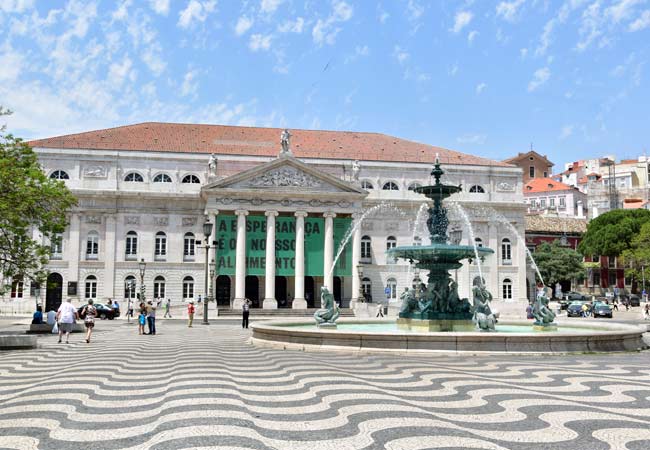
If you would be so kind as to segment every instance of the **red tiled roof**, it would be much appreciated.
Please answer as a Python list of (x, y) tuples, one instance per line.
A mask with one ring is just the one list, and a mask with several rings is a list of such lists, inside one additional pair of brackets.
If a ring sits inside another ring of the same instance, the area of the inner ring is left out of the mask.
[(503, 162), (512, 164), (516, 164), (517, 162), (526, 159), (527, 161), (531, 157), (544, 161), (550, 166), (555, 166), (546, 156), (547, 155), (542, 155), (533, 150), (531, 150), (525, 153), (518, 153), (518, 155), (505, 160)]
[(557, 181), (550, 178), (535, 178), (526, 183), (524, 190), (524, 194), (528, 193), (532, 193), (553, 191), (570, 190), (574, 188), (566, 184)]
[[(145, 151), (241, 155), (277, 156), (280, 150), (280, 128), (270, 128), (149, 122), (30, 141), (31, 147), (96, 150)], [(377, 133), (337, 131), (301, 130), (292, 130), (291, 147), (295, 156), (305, 158), (357, 159), (371, 161), (414, 162), (432, 163), (438, 153), (442, 163), (468, 165), (513, 167), (508, 164), (451, 150)]]

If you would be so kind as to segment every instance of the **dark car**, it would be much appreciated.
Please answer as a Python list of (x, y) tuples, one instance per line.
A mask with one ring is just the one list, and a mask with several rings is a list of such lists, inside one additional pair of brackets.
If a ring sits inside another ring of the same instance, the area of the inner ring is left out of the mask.
[(586, 296), (578, 292), (572, 291), (571, 291), (564, 294), (564, 298), (570, 302), (573, 301), (587, 301), (588, 299)]
[(634, 294), (630, 294), (628, 297), (629, 305), (633, 307), (640, 306), (640, 298), (638, 295)]
[(588, 308), (588, 311), (591, 311), (591, 304), (583, 302), (582, 302), (575, 301), (568, 305), (567, 310), (567, 316), (570, 317), (578, 317), (582, 316), (582, 308), (583, 304), (586, 304)]
[[(103, 304), (94, 304), (97, 311), (97, 317), (101, 319), (105, 319), (112, 320), (119, 315), (119, 309), (116, 315), (116, 311)], [(78, 312), (81, 318), (82, 311), (86, 305), (78, 308)]]
[(606, 303), (600, 302), (595, 302), (592, 308), (592, 313), (593, 317), (602, 317), (613, 318), (613, 310), (612, 306)]

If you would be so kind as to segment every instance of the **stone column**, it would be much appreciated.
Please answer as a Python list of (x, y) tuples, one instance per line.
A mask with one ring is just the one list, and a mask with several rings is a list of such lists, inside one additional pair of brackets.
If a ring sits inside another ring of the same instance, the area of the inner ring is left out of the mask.
[[(68, 269), (68, 276), (66, 281), (64, 277), (63, 296), (64, 300), (67, 296), (67, 281), (76, 282), (78, 283), (79, 279), (80, 242), (80, 214), (72, 214), (70, 218), (69, 239), (69, 243), (67, 251), (69, 264)], [(77, 284), (77, 296), (79, 296), (81, 287)]]
[[(215, 244), (217, 233), (217, 216), (220, 212), (218, 210), (214, 210), (207, 213), (208, 216), (211, 217), (213, 224), (212, 232), (210, 237), (209, 244), (211, 246), (209, 254), (209, 262), (215, 261), (215, 270), (214, 277), (208, 285), (211, 286), (211, 290), (210, 295), (216, 306), (216, 277), (218, 276), (216, 263), (217, 261), (217, 249)], [(181, 234), (185, 235), (183, 232)]]
[(304, 218), (309, 214), (304, 211), (296, 211), (294, 214), (296, 218), (296, 234), (295, 238), (296, 242), (295, 259), (295, 284), (294, 293), (295, 295), (292, 304), (292, 309), (306, 309), (307, 307), (304, 290), (304, 278), (305, 274), (304, 255)]
[(263, 309), (277, 309), (278, 305), (275, 296), (275, 275), (276, 271), (275, 258), (275, 217), (279, 215), (277, 211), (265, 211), (266, 221), (266, 254), (265, 277), (265, 297), (263, 303)]
[[(116, 219), (114, 215), (108, 215), (106, 218), (106, 222), (104, 256), (104, 295), (111, 298), (115, 298), (115, 264), (116, 242), (115, 236), (116, 232)], [(122, 292), (119, 289), (118, 292)]]
[(332, 269), (334, 254), (333, 229), (333, 219), (337, 215), (331, 212), (327, 212), (322, 215), (325, 217), (325, 230), (324, 253), (324, 286), (328, 288), (329, 291), (333, 293), (333, 273)]
[(248, 214), (248, 210), (238, 210), (234, 212), (237, 216), (236, 247), (236, 262), (235, 285), (235, 297), (233, 303), (233, 309), (241, 309), (245, 296), (246, 261), (246, 217)]
[(360, 223), (356, 223), (360, 215), (356, 214), (352, 216), (355, 221), (355, 225), (358, 225), (354, 231), (352, 238), (352, 272), (351, 270), (352, 278), (352, 288), (350, 304), (350, 308), (354, 308), (359, 300), (359, 294), (361, 285), (361, 281), (357, 269), (360, 263), (361, 249), (361, 230)]

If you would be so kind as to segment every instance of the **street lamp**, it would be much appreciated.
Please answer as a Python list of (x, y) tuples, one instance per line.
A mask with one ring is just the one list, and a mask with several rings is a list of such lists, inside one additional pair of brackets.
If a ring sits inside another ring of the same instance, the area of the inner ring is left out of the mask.
[(208, 304), (211, 299), (211, 294), (208, 283), (211, 277), (210, 270), (209, 258), (210, 242), (210, 238), (212, 233), (213, 225), (209, 220), (206, 216), (206, 220), (203, 225), (203, 231), (205, 239), (205, 278), (204, 289), (203, 320), (202, 325), (209, 325), (208, 318)]
[(366, 301), (365, 294), (363, 286), (363, 278), (364, 266), (362, 265), (358, 265), (357, 267), (357, 271), (360, 282), (359, 283), (359, 299), (363, 304)]
[(144, 302), (145, 300), (145, 296), (144, 298), (145, 293), (144, 278), (146, 266), (146, 261), (145, 263), (144, 258), (142, 258), (138, 264), (140, 277), (140, 302)]

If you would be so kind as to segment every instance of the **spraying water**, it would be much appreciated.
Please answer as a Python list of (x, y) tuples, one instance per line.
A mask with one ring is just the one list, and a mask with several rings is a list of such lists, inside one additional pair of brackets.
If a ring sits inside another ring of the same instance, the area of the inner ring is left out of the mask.
[[(424, 218), (429, 206), (427, 203), (422, 203), (417, 211), (416, 216), (414, 222), (413, 231), (411, 239), (411, 243), (415, 246), (415, 238), (419, 236), (420, 228), (422, 223), (422, 219)], [(413, 266), (412, 264), (409, 264), (407, 275), (407, 281), (411, 281), (411, 274)]]
[(398, 212), (400, 216), (403, 215), (403, 211), (390, 203), (382, 203), (366, 210), (356, 219), (352, 223), (346, 232), (342, 240), (341, 240), (331, 267), (328, 273), (328, 278), (331, 276), (342, 253), (345, 247), (354, 233), (361, 225), (366, 218), (371, 215), (380, 212), (385, 212), (389, 211)]
[(479, 274), (481, 286), (485, 285), (482, 272), (481, 259), (478, 251), (478, 247), (476, 243), (474, 231), (470, 220), (466, 210), (457, 202), (454, 202), (450, 205), (458, 212), (462, 219), (465, 226), (468, 231), (470, 239), (474, 249), (475, 257), (476, 262)]

